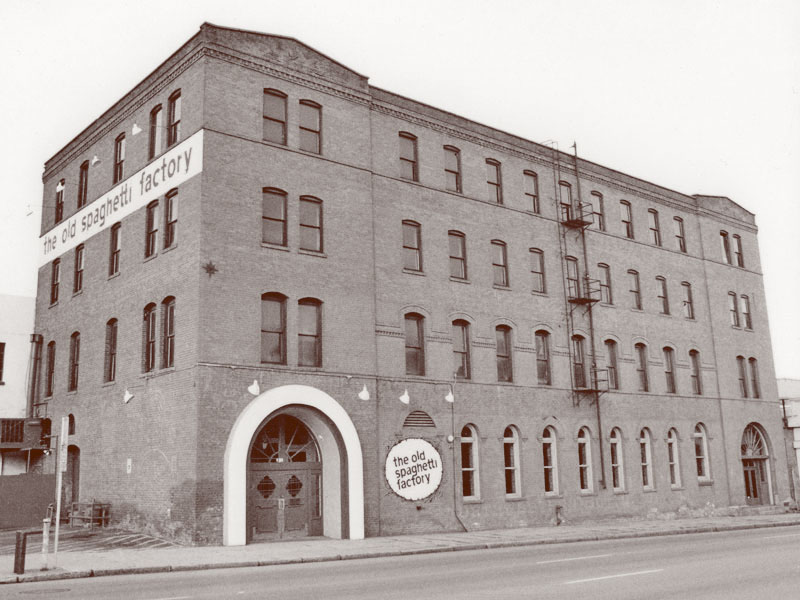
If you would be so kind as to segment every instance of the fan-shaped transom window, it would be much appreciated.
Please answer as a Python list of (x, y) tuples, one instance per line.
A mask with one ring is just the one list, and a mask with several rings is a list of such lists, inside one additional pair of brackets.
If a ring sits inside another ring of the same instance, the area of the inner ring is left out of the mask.
[(251, 448), (250, 463), (280, 463), (303, 462), (319, 462), (319, 455), (313, 436), (304, 424), (297, 419), (288, 415), (281, 415), (269, 421), (259, 432)]
[(768, 450), (765, 441), (761, 432), (752, 424), (747, 426), (744, 432), (741, 445), (741, 453), (743, 458), (766, 458), (768, 455)]
[(403, 427), (435, 427), (435, 424), (429, 414), (421, 410), (414, 410), (408, 414), (403, 423)]

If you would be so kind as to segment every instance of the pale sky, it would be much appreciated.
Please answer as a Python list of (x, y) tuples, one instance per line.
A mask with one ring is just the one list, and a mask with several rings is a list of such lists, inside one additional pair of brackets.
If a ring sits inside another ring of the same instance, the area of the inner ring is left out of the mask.
[(800, 64), (800, 1), (723, 0), (433, 1), (201, 1), (140, 0), (136, 2), (3, 0), (0, 4), (0, 53), (3, 87), (0, 104), (4, 116), (0, 168), (5, 193), (0, 202), (0, 294), (35, 295), (35, 256), (39, 232), (43, 163), (159, 65), (207, 21), (214, 24), (294, 37), (370, 78), (371, 84), (535, 141), (557, 140), (563, 150), (576, 141), (584, 158), (681, 192), (727, 196), (756, 215), (777, 376), (800, 378)]

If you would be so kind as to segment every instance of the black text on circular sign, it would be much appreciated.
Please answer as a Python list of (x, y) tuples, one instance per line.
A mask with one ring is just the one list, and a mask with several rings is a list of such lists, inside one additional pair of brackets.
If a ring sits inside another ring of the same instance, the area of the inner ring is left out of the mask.
[(436, 449), (427, 441), (419, 438), (410, 438), (401, 441), (391, 448), (387, 456), (385, 467), (385, 474), (387, 481), (394, 492), (401, 497), (408, 500), (420, 500), (428, 497), (435, 492), (441, 483), (443, 467), (440, 455)]

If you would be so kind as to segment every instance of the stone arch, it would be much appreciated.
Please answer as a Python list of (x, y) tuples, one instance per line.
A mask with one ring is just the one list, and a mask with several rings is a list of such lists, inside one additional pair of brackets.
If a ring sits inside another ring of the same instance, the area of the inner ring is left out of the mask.
[(364, 539), (364, 502), (362, 452), (357, 430), (345, 409), (333, 398), (319, 389), (302, 385), (286, 385), (271, 389), (254, 398), (241, 412), (231, 428), (224, 456), (223, 545), (245, 545), (247, 538), (247, 505), (246, 498), (248, 453), (254, 436), (266, 419), (283, 413), (291, 415), (303, 421), (317, 438), (323, 458), (323, 485), (327, 491), (324, 512), (324, 535), (337, 538)]

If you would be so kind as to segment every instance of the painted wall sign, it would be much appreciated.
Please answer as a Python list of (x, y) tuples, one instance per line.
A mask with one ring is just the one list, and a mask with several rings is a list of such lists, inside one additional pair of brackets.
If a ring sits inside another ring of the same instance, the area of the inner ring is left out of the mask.
[(441, 483), (443, 468), (441, 457), (435, 447), (425, 440), (418, 438), (408, 438), (397, 443), (390, 450), (387, 456), (385, 466), (385, 475), (388, 483), (393, 491), (399, 496), (408, 500), (420, 500), (428, 497), (434, 493)]
[(200, 130), (86, 206), (71, 217), (58, 224), (40, 238), (38, 266), (41, 267), (142, 207), (201, 172), (203, 165), (203, 130)]

